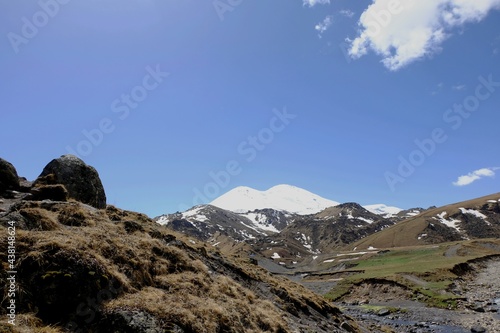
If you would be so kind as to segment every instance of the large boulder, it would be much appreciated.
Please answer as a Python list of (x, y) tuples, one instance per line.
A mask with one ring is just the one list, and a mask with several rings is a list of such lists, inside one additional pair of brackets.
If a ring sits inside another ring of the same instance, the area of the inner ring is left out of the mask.
[(7, 191), (12, 190), (19, 190), (20, 185), (19, 182), (19, 178), (16, 170), (14, 166), (10, 163), (4, 159), (0, 158), (0, 196), (5, 195)]
[(106, 197), (104, 189), (98, 173), (95, 168), (86, 164), (80, 159), (73, 155), (64, 155), (59, 158), (53, 160), (45, 167), (40, 175), (34, 183), (34, 187), (45, 185), (52, 185), (61, 184), (66, 188), (69, 197), (78, 201), (100, 209), (106, 208)]

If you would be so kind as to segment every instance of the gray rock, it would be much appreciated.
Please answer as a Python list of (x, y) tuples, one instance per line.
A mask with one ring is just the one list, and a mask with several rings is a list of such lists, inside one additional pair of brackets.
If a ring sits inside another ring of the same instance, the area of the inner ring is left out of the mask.
[(64, 155), (57, 159), (52, 160), (44, 169), (35, 182), (34, 187), (42, 185), (53, 185), (60, 184), (64, 186), (68, 192), (69, 197), (78, 201), (100, 209), (106, 208), (106, 197), (104, 189), (98, 173), (95, 168), (86, 164), (76, 156), (70, 155)]
[(472, 310), (476, 312), (480, 312), (483, 313), (485, 312), (485, 308), (482, 305), (478, 304), (474, 304), (469, 308)]
[(389, 309), (380, 309), (377, 313), (378, 316), (386, 316), (390, 314), (391, 313)]
[(480, 326), (474, 326), (471, 328), (471, 332), (474, 333), (483, 333), (487, 332), (485, 328)]
[(19, 178), (16, 170), (14, 166), (9, 162), (1, 158), (0, 159), (0, 196), (5, 194), (9, 191), (15, 191), (19, 190), (20, 185), (19, 184)]
[(100, 332), (125, 333), (152, 333), (173, 332), (183, 333), (185, 331), (174, 323), (166, 323), (166, 331), (161, 327), (158, 320), (153, 316), (148, 313), (140, 311), (133, 311), (121, 309), (118, 309), (113, 311), (115, 312), (107, 315), (101, 324), (98, 331)]

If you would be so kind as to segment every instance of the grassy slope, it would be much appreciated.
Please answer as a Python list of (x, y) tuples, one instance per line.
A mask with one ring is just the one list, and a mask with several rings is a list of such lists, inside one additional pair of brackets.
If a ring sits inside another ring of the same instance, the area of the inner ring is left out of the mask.
[(348, 270), (356, 273), (348, 276), (344, 279), (328, 294), (327, 298), (336, 300), (348, 294), (352, 288), (365, 282), (375, 283), (384, 281), (393, 282), (399, 286), (408, 289), (414, 294), (415, 298), (426, 302), (430, 305), (441, 307), (454, 307), (456, 296), (449, 293), (446, 290), (454, 280), (458, 278), (459, 272), (453, 269), (458, 265), (469, 261), (500, 254), (500, 239), (483, 239), (482, 240), (466, 241), (435, 245), (417, 246), (397, 248), (392, 248), (388, 252), (384, 251), (378, 254), (371, 254), (352, 262), (353, 267)]
[(350, 245), (349, 248), (357, 247), (358, 249), (365, 249), (371, 246), (378, 248), (383, 248), (426, 245), (426, 238), (418, 239), (418, 237), (426, 228), (428, 224), (427, 220), (441, 213), (446, 211), (448, 216), (458, 213), (460, 207), (473, 208), (478, 208), (485, 204), (488, 200), (496, 200), (500, 199), (500, 193), (494, 194), (472, 200), (456, 203), (426, 211), (414, 217), (410, 218), (380, 232), (376, 233)]

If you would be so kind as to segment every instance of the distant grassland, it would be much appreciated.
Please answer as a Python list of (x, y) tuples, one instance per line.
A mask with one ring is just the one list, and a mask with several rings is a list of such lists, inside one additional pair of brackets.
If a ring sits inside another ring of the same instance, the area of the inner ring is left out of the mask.
[[(459, 257), (449, 258), (444, 255), (444, 250), (440, 247), (435, 247), (431, 248), (425, 248), (409, 250), (392, 250), (388, 253), (378, 254), (366, 259), (359, 261), (356, 267), (357, 270), (364, 270), (365, 272), (355, 276), (358, 278), (372, 278), (387, 277), (399, 273), (423, 273), (440, 268), (452, 268), (455, 264), (463, 261), (464, 257)], [(473, 257), (468, 258), (472, 259)]]

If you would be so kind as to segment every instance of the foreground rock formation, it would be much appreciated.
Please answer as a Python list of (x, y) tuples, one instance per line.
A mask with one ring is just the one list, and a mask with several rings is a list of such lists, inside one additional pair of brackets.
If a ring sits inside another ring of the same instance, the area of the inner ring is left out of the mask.
[(34, 186), (62, 184), (66, 189), (69, 197), (78, 201), (92, 206), (96, 208), (102, 209), (106, 207), (106, 198), (105, 191), (96, 169), (88, 165), (76, 156), (70, 155), (64, 155), (59, 158), (53, 160), (45, 167), (40, 175), (35, 182)]
[(15, 190), (14, 191), (18, 190), (20, 186), (19, 179), (17, 172), (14, 166), (9, 162), (1, 158), (0, 159), (0, 195), (7, 196), (9, 191)]

